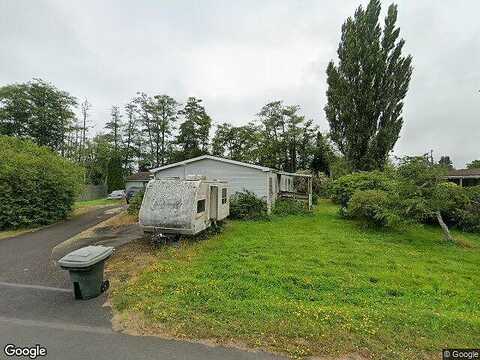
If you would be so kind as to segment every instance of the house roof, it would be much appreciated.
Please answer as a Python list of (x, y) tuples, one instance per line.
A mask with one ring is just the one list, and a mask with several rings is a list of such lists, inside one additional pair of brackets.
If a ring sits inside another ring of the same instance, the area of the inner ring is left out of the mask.
[(449, 170), (448, 174), (447, 175), (448, 178), (457, 178), (480, 177), (480, 168), (475, 168), (473, 169), (455, 169)]
[(140, 172), (130, 175), (125, 179), (128, 181), (148, 181), (153, 177), (153, 173), (149, 172), (151, 171), (148, 171), (144, 172)]
[(245, 167), (256, 169), (265, 172), (269, 172), (269, 171), (283, 175), (297, 176), (304, 177), (310, 177), (312, 176), (307, 174), (291, 173), (281, 171), (271, 168), (238, 161), (209, 155), (203, 155), (197, 157), (186, 160), (180, 162), (174, 163), (157, 168), (151, 169), (150, 172), (153, 173), (167, 169), (188, 164), (194, 162), (206, 159), (227, 163)]
[(255, 169), (266, 172), (274, 170), (273, 169), (266, 167), (247, 163), (228, 159), (213, 156), (209, 155), (203, 155), (198, 157), (197, 157), (186, 160), (180, 162), (174, 163), (150, 170), (153, 173), (167, 169), (188, 164), (194, 162), (206, 159), (237, 165)]
[(291, 173), (282, 171), (274, 170), (272, 170), (276, 173), (282, 175), (292, 176), (299, 177), (311, 177), (313, 176), (309, 174), (297, 173)]

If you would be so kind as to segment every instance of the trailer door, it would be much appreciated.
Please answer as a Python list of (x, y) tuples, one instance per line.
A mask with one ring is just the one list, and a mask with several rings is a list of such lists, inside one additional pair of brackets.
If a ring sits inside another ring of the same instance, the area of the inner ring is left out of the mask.
[(215, 220), (219, 219), (218, 218), (218, 202), (219, 204), (218, 197), (218, 186), (210, 186), (210, 219)]

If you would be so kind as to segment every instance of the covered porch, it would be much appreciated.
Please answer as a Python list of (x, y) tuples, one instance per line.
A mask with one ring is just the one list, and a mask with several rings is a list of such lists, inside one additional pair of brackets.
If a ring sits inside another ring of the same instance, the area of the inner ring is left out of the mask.
[(480, 185), (480, 169), (460, 169), (456, 170), (450, 170), (446, 178), (450, 181), (455, 183), (460, 186), (464, 186), (466, 187), (471, 186), (475, 186)]
[(309, 209), (311, 209), (313, 204), (312, 201), (312, 175), (306, 174), (296, 173), (280, 172), (280, 171), (276, 173), (280, 176), (284, 176), (292, 180), (292, 186), (285, 188), (279, 190), (278, 195), (279, 198), (288, 198), (305, 202), (308, 206)]

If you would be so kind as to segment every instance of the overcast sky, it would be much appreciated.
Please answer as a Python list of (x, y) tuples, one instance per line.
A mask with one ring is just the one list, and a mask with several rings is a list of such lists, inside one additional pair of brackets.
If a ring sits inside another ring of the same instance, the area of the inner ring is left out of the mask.
[[(93, 133), (100, 131), (108, 118), (112, 104), (123, 106), (138, 90), (153, 94), (169, 94), (182, 103), (189, 96), (200, 97), (215, 123), (228, 122), (239, 125), (253, 120), (260, 108), (269, 101), (281, 99), (288, 104), (299, 104), (307, 116), (314, 119), (323, 130), (328, 130), (323, 108), (326, 101), (326, 65), (330, 59), (335, 59), (342, 24), (364, 0), (323, 1), (278, 1), (178, 1), (90, 1), (0, 0), (0, 85), (15, 82), (24, 82), (38, 76), (81, 99), (86, 97), (93, 105), (91, 121), (94, 126)], [(449, 154), (458, 168), (480, 157), (480, 26), (480, 1), (398, 0), (401, 35), (406, 41), (405, 51), (413, 55), (414, 74), (405, 103), (404, 124), (400, 139), (395, 148), (395, 154), (421, 154), (433, 148), (436, 158), (443, 154)], [(384, 9), (391, 3), (383, 1)]]

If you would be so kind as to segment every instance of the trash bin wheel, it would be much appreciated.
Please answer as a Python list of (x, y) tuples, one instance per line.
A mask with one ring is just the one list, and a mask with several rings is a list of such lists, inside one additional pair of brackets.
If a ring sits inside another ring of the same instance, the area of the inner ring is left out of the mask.
[(110, 284), (109, 280), (105, 280), (104, 282), (103, 280), (101, 287), (101, 291), (102, 293), (109, 289)]

